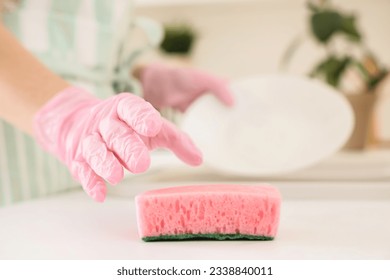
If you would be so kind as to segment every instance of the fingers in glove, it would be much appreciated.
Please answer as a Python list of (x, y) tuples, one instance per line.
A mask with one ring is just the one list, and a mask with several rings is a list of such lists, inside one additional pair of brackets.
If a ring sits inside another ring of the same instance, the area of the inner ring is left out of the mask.
[(104, 180), (95, 173), (92, 169), (87, 162), (80, 161), (75, 163), (72, 167), (72, 173), (75, 178), (80, 182), (85, 192), (97, 202), (104, 202), (106, 195), (106, 186)]
[(96, 173), (96, 174), (104, 179), (110, 183), (114, 185), (118, 183), (123, 179), (124, 175), (122, 164), (118, 160), (112, 152), (108, 150), (106, 144), (98, 133), (93, 134), (88, 136), (83, 140), (82, 145), (82, 155), (85, 160)]
[(170, 150), (180, 159), (184, 162), (190, 165), (196, 166), (202, 164), (202, 155), (199, 149), (195, 145), (187, 134), (179, 130), (176, 126), (169, 122), (163, 119), (163, 124), (160, 133), (155, 137), (144, 140), (151, 149), (160, 148), (166, 148)]
[(141, 173), (145, 171), (149, 168), (151, 160), (148, 148), (137, 133), (133, 130), (125, 123), (121, 121), (113, 119), (105, 119), (100, 123), (99, 130), (108, 148), (115, 153), (116, 156), (124, 167), (133, 173)]
[(161, 128), (162, 124), (162, 119), (160, 114), (152, 105), (141, 98), (132, 94), (122, 93), (119, 98), (120, 100), (117, 106), (117, 113), (120, 119), (126, 123), (139, 134), (144, 136), (151, 137), (156, 136), (159, 132)]
[(212, 93), (225, 105), (230, 107), (234, 105), (234, 99), (231, 91), (228, 86), (228, 83), (219, 78), (211, 76), (208, 74), (202, 73), (203, 79), (204, 80), (206, 84), (205, 85), (206, 89), (210, 91)]

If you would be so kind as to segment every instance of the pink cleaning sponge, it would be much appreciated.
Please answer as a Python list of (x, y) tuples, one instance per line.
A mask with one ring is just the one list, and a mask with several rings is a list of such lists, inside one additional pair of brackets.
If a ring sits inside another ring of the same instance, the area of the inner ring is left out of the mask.
[(281, 197), (277, 189), (268, 185), (254, 186), (222, 184), (218, 185), (202, 185), (175, 187), (148, 191), (136, 197), (136, 203), (139, 235), (146, 241), (163, 240), (194, 239), (247, 239), (272, 240), (276, 235), (279, 221)]

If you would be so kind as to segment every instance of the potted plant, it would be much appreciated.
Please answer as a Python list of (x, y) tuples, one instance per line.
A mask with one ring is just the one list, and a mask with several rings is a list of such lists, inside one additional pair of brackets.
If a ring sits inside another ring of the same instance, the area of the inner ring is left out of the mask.
[(188, 23), (180, 22), (182, 23), (170, 23), (164, 25), (164, 37), (160, 45), (160, 49), (163, 54), (170, 59), (175, 58), (181, 61), (181, 62), (189, 60), (195, 42), (197, 37), (197, 33), (195, 29)]
[[(347, 148), (360, 149), (366, 147), (369, 135), (372, 115), (375, 104), (377, 98), (378, 86), (383, 79), (387, 76), (388, 70), (380, 64), (375, 56), (365, 43), (362, 34), (358, 28), (357, 19), (355, 15), (343, 11), (331, 4), (330, 0), (323, 0), (319, 1), (310, 1), (306, 4), (309, 10), (309, 22), (310, 38), (314, 39), (325, 51), (325, 57), (315, 64), (309, 75), (323, 80), (340, 91), (344, 93), (352, 106), (355, 114), (355, 128), (349, 140), (346, 145)], [(281, 64), (286, 66), (302, 41), (302, 38), (295, 39), (287, 50)]]

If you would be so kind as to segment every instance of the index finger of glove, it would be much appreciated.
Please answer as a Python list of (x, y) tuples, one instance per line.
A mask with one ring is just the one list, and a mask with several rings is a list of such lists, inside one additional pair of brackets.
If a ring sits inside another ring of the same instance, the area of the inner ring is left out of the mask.
[(162, 128), (160, 132), (156, 137), (148, 139), (148, 146), (152, 149), (161, 147), (162, 148), (166, 148), (170, 150), (180, 159), (184, 162), (190, 165), (196, 166), (202, 164), (202, 155), (199, 149), (195, 145), (187, 134), (181, 131), (175, 126), (168, 121), (164, 121)]

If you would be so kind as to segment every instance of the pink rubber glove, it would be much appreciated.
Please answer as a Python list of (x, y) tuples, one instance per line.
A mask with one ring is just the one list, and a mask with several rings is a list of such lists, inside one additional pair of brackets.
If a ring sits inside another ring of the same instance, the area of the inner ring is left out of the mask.
[(171, 67), (161, 64), (148, 64), (140, 73), (140, 78), (143, 89), (145, 100), (151, 103), (155, 108), (159, 109), (168, 107), (176, 109), (184, 113), (190, 105), (200, 96), (208, 92), (213, 94), (223, 103), (228, 106), (232, 106), (234, 102), (232, 95), (227, 86), (226, 81), (220, 79), (198, 70), (187, 68), (179, 68)]
[(34, 121), (34, 127), (37, 140), (48, 151), (54, 154), (67, 165), (75, 179), (79, 180), (87, 194), (97, 201), (104, 201), (106, 194), (106, 187), (104, 179), (113, 184), (119, 183), (124, 175), (123, 167), (134, 173), (144, 172), (150, 165), (150, 150), (159, 147), (170, 149), (183, 161), (191, 165), (199, 165), (202, 160), (201, 154), (187, 135), (180, 131), (172, 124), (162, 118), (152, 105), (141, 98), (127, 93), (123, 93), (104, 100), (98, 99), (82, 89), (75, 87), (69, 87), (59, 93), (42, 108), (36, 115)]

